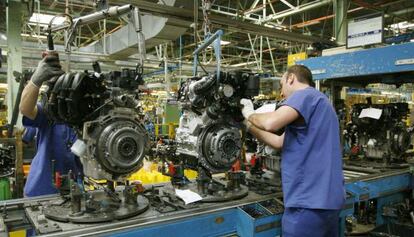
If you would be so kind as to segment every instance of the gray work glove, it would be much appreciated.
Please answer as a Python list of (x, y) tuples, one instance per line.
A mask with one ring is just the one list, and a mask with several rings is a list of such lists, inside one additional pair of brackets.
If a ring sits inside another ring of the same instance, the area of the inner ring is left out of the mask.
[(36, 69), (31, 78), (32, 83), (36, 86), (40, 88), (45, 81), (49, 80), (54, 77), (63, 74), (64, 72), (61, 68), (60, 61), (59, 63), (59, 58), (55, 55), (48, 55), (42, 59), (39, 63)]

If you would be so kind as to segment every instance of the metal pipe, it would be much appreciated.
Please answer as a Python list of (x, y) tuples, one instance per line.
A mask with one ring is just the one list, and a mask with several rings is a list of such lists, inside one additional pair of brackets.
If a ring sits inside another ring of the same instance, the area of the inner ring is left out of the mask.
[(220, 40), (221, 42), (221, 36), (223, 35), (223, 31), (218, 29), (215, 33), (208, 38), (193, 52), (194, 62), (193, 74), (195, 77), (197, 73), (198, 63), (198, 55), (201, 51), (205, 49), (214, 42), (215, 42), (214, 49), (216, 57), (217, 71), (216, 69), (217, 77), (217, 85), (218, 85), (220, 81), (220, 77), (221, 61), (220, 63), (221, 57), (221, 45)]
[(254, 47), (255, 41), (256, 43), (257, 35), (254, 41), (253, 43), (250, 35), (249, 33), (248, 35), (249, 40), (251, 47), (251, 52), (252, 52), (256, 62), (258, 70), (260, 67), (260, 65), (258, 61), (256, 53)]
[(164, 77), (166, 88), (165, 88), (167, 92), (167, 96), (170, 97), (171, 97), (171, 85), (170, 78), (168, 74), (168, 65), (167, 48), (167, 44), (165, 44), (164, 49), (164, 75), (165, 73)]
[(198, 42), (198, 26), (199, 10), (199, 1), (197, 0), (195, 1), (194, 2), (193, 14), (194, 16), (194, 38), (195, 48), (197, 48)]
[[(329, 15), (313, 19), (302, 22), (292, 25), (292, 28), (300, 28), (311, 25), (320, 23), (322, 21), (330, 19), (334, 17), (336, 15), (332, 14), (330, 15)], [(363, 7), (358, 7), (347, 11), (347, 13), (350, 13), (364, 9)]]
[(201, 51), (205, 49), (219, 37), (223, 35), (223, 31), (222, 30), (218, 30), (210, 37), (197, 48), (193, 53), (193, 55), (198, 55), (200, 52)]
[(16, 125), (19, 114), (19, 107), (23, 90), (26, 84), (26, 81), (30, 79), (25, 73), (24, 73), (20, 75), (20, 78), (19, 85), (15, 101), (12, 115), (10, 125), (8, 129), (8, 137), (11, 138), (14, 134), (13, 135), (14, 126)]
[(409, 13), (414, 11), (414, 7), (410, 7), (410, 8), (403, 9), (398, 11), (393, 12), (390, 14), (386, 14), (383, 16), (387, 17), (390, 17), (394, 15), (398, 15), (397, 16)]
[[(264, 36), (298, 42), (308, 43), (319, 42), (332, 43), (331, 41), (317, 37), (291, 32), (289, 32), (255, 24), (249, 22), (232, 19), (222, 15), (216, 14), (210, 14), (209, 18), (213, 24), (217, 24), (227, 26), (229, 26), (229, 30), (233, 29), (238, 32), (243, 33), (258, 34)], [(141, 11), (150, 13), (154, 15), (163, 17), (168, 18), (176, 18), (181, 19), (190, 23), (194, 23), (194, 13), (192, 9), (181, 8), (158, 4), (141, 0), (133, 0), (134, 4), (139, 7)], [(203, 18), (199, 15), (198, 19), (200, 22)], [(126, 0), (119, 1), (127, 3)]]
[(272, 21), (290, 16), (317, 8), (331, 3), (333, 1), (331, 0), (323, 0), (321, 1), (316, 1), (300, 6), (293, 10), (288, 10), (279, 12), (275, 14), (270, 15), (265, 19), (262, 21), (265, 22)]
[[(222, 8), (217, 8), (219, 9), (211, 9), (211, 12), (220, 13), (218, 14), (226, 15), (234, 17), (239, 17), (241, 16), (237, 14), (239, 13), (235, 13), (227, 12), (220, 9)], [(247, 20), (256, 21), (259, 19), (257, 18), (251, 17), (250, 14), (248, 15), (242, 16), (242, 18)]]
[[(311, 25), (321, 23), (319, 22), (326, 20), (331, 19), (336, 15), (330, 14), (332, 15), (329, 15), (317, 18), (302, 22), (292, 25), (292, 28), (300, 28)], [(399, 16), (400, 15), (409, 13), (414, 11), (414, 7), (410, 7), (412, 8), (409, 8), (393, 12), (389, 14), (385, 14), (384, 17), (387, 18), (392, 16), (395, 15)], [(357, 11), (365, 9), (364, 7), (358, 7), (347, 11), (347, 13), (351, 13)], [(382, 7), (385, 5), (379, 5)]]
[(272, 64), (274, 72), (275, 73), (277, 72), (275, 64), (274, 59), (272, 52), (272, 50), (269, 39), (267, 36), (266, 38), (269, 50), (269, 52), (271, 59)]
[[(77, 18), (73, 19), (73, 22), (78, 22), (76, 26), (80, 26), (88, 24), (102, 20), (109, 17), (115, 16), (119, 16), (127, 13), (134, 9), (134, 6), (130, 4), (126, 4), (128, 5), (118, 6), (114, 6), (109, 8), (105, 10), (100, 11), (87, 15)], [(52, 32), (53, 32), (69, 28), (70, 24), (65, 23), (52, 27)]]
[(179, 39), (180, 48), (179, 51), (179, 75), (182, 75), (182, 59), (183, 47), (182, 34)]
[(277, 2), (277, 0), (273, 0), (271, 1), (269, 0), (269, 3), (263, 3), (263, 4), (258, 6), (254, 8), (251, 8), (245, 11), (244, 14), (245, 16), (246, 14), (246, 16), (251, 14), (254, 13), (258, 12), (264, 9), (266, 9), (267, 4), (271, 5), (273, 3)]

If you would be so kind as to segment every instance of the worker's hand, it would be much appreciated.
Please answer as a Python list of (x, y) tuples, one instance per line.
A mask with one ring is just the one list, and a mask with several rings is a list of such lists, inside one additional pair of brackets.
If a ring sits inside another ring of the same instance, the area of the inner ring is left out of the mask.
[(64, 73), (64, 72), (61, 68), (60, 61), (59, 63), (59, 58), (55, 55), (48, 55), (42, 59), (39, 63), (36, 69), (31, 78), (32, 83), (36, 86), (40, 88), (43, 83), (44, 82), (52, 78), (53, 77), (58, 76)]
[(243, 105), (242, 112), (243, 115), (245, 119), (247, 119), (254, 113), (255, 113), (253, 105), (253, 102), (249, 99), (244, 99), (244, 98), (240, 100), (240, 104)]

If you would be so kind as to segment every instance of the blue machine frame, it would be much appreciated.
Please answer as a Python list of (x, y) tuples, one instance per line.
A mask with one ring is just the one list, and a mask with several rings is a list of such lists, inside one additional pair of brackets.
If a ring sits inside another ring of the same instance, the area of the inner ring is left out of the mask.
[(296, 62), (299, 64), (307, 66), (312, 72), (314, 80), (321, 80), (343, 78), (356, 78), (366, 76), (380, 76), (384, 77), (389, 74), (394, 74), (395, 79), (414, 79), (414, 43), (404, 43), (406, 44), (393, 45), (385, 47), (369, 49), (347, 53), (343, 53), (329, 56), (311, 58)]
[[(254, 203), (248, 205), (219, 211), (208, 214), (200, 215), (195, 215), (190, 218), (186, 218), (162, 223), (162, 225), (155, 225), (142, 228), (136, 228), (128, 231), (113, 233), (106, 236), (117, 236), (121, 237), (138, 236), (144, 236), (163, 237), (167, 235), (184, 237), (203, 236), (221, 236), (238, 234), (238, 236), (249, 237), (273, 237), (281, 234), (280, 230), (282, 214), (273, 214), (260, 205), (260, 203)], [(260, 210), (264, 215), (257, 217), (253, 217), (243, 209), (252, 208), (256, 210)]]

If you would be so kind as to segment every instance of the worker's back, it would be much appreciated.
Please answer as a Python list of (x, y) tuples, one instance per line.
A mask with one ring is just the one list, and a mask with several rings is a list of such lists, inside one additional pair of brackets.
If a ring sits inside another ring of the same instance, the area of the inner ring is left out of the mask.
[(340, 143), (340, 136), (338, 119), (334, 110), (327, 97), (322, 93), (311, 87), (296, 91), (292, 95), (288, 97), (284, 104), (297, 110), (304, 120), (300, 122), (296, 121), (286, 127), (282, 153), (282, 178), (284, 197), (284, 202), (286, 207), (298, 207), (316, 209), (341, 209), (345, 201), (344, 180), (342, 170), (342, 159)]

